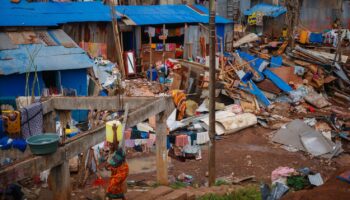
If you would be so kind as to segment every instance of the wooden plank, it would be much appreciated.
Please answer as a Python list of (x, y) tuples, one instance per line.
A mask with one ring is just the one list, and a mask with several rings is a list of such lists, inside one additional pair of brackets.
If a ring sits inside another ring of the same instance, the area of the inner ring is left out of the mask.
[[(117, 110), (122, 109), (118, 106), (121, 105), (119, 97), (115, 96), (111, 96), (109, 97), (56, 97), (52, 98), (52, 104), (55, 110), (61, 110), (96, 110), (94, 109), (101, 110)], [(157, 100), (159, 98), (151, 97), (123, 97), (123, 101), (129, 103), (129, 109), (134, 110), (138, 108), (147, 103)]]

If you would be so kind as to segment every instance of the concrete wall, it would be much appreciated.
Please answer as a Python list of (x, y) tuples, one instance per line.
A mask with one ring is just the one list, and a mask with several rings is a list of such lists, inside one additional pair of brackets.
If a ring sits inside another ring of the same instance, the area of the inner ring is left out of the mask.
[(332, 23), (337, 17), (342, 19), (342, 23), (345, 28), (350, 28), (350, 1), (343, 1), (342, 5), (343, 9), (342, 15), (339, 9), (341, 5), (340, 5), (342, 1), (336, 0), (304, 0), (301, 11), (301, 19), (302, 25), (312, 31), (322, 31), (326, 29), (331, 28)]

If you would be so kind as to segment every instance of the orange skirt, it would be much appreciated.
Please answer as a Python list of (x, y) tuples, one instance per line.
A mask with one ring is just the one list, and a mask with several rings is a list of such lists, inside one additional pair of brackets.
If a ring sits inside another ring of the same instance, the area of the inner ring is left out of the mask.
[(123, 182), (124, 183), (127, 177), (129, 172), (129, 168), (127, 163), (125, 161), (121, 166), (117, 167), (111, 167), (111, 178), (107, 189), (107, 193), (114, 194), (122, 194), (126, 192), (126, 188), (124, 187), (123, 186)]

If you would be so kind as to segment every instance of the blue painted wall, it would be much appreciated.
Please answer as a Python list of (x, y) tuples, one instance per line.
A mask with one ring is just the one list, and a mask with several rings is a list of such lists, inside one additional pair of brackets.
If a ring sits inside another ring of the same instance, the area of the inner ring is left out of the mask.
[[(3, 76), (5, 75), (0, 75), (0, 97), (4, 97), (15, 98), (18, 96), (24, 96), (25, 94), (26, 80), (26, 74), (10, 74), (12, 75)], [(45, 87), (42, 78), (42, 72), (37, 72), (39, 81), (40, 91), (41, 92), (44, 87)], [(31, 73), (30, 76), (28, 85), (30, 90), (30, 94), (31, 94), (31, 90), (34, 77), (34, 73)], [(39, 93), (36, 85), (34, 90), (35, 94), (35, 95), (39, 95)]]
[[(222, 38), (224, 41), (225, 39), (225, 24), (216, 24), (216, 34)], [(221, 41), (218, 42), (220, 42), (219, 49), (220, 51), (221, 45)]]
[[(87, 96), (88, 94), (88, 84), (87, 73), (86, 69), (80, 69), (76, 70), (65, 70), (61, 71), (61, 83), (63, 88), (69, 88), (76, 89), (77, 91), (78, 96)], [(78, 121), (78, 122), (87, 120), (88, 112), (87, 110), (77, 110), (72, 112), (72, 116), (74, 120)]]
[[(0, 77), (0, 102), (8, 102), (15, 103), (16, 96), (25, 96), (26, 74), (13, 74), (11, 75), (3, 76), (2, 74)], [(61, 83), (63, 88), (69, 88), (76, 89), (79, 96), (87, 96), (88, 92), (88, 81), (87, 76), (86, 69), (78, 69), (74, 70), (61, 70)], [(82, 111), (73, 111), (72, 114), (73, 118), (77, 121), (83, 121), (87, 120), (87, 115), (88, 111)], [(42, 90), (42, 89), (46, 87), (43, 81), (41, 72), (38, 72), (38, 76), (40, 89), (40, 95)], [(32, 72), (29, 81), (31, 90), (33, 79), (33, 74)], [(39, 95), (39, 93), (35, 85), (35, 95)]]

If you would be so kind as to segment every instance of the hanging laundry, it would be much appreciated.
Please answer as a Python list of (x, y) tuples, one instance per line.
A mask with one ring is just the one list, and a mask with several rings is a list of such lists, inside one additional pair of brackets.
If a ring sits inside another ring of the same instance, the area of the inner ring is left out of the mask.
[(163, 47), (164, 49), (163, 44), (159, 43), (158, 43), (157, 42), (155, 50), (158, 51), (163, 51)]
[(155, 35), (155, 28), (153, 27), (148, 27), (148, 32), (147, 30), (149, 37), (154, 37)]
[(198, 133), (197, 134), (197, 144), (205, 144), (210, 141), (209, 134), (208, 132), (200, 132)]
[(263, 19), (264, 13), (262, 12), (256, 12), (256, 25), (259, 26), (263, 26)]
[(132, 130), (133, 129), (129, 128), (124, 131), (125, 140), (129, 140), (131, 138), (131, 134)]
[(135, 141), (134, 140), (126, 139), (125, 142), (125, 146), (131, 148), (133, 148), (135, 145)]
[(24, 139), (26, 139), (31, 136), (43, 134), (43, 113), (42, 104), (40, 103), (34, 103), (20, 110), (21, 114), (21, 132)]
[(309, 42), (309, 32), (305, 30), (303, 30), (300, 32), (299, 41), (301, 44), (305, 44)]
[(162, 31), (162, 28), (156, 28), (155, 30), (155, 34), (160, 35)]
[(248, 24), (251, 25), (256, 25), (256, 20), (257, 22), (256, 17), (256, 12), (255, 12), (253, 13), (251, 14), (253, 15), (248, 16)]
[(178, 147), (183, 147), (187, 145), (188, 144), (189, 144), (188, 140), (188, 136), (186, 135), (177, 135), (176, 138), (175, 145)]
[(183, 148), (183, 152), (187, 154), (196, 154), (200, 151), (200, 147), (197, 145), (187, 145)]
[(156, 134), (151, 134), (150, 133), (149, 138), (147, 142), (147, 146), (150, 148), (153, 147), (154, 144), (156, 140)]
[(310, 33), (309, 40), (310, 43), (316, 43), (321, 44), (323, 41), (323, 37), (322, 33)]
[(183, 92), (179, 90), (173, 90), (172, 96), (175, 104), (177, 108), (178, 111), (177, 120), (182, 120), (184, 117), (186, 109), (186, 94)]

